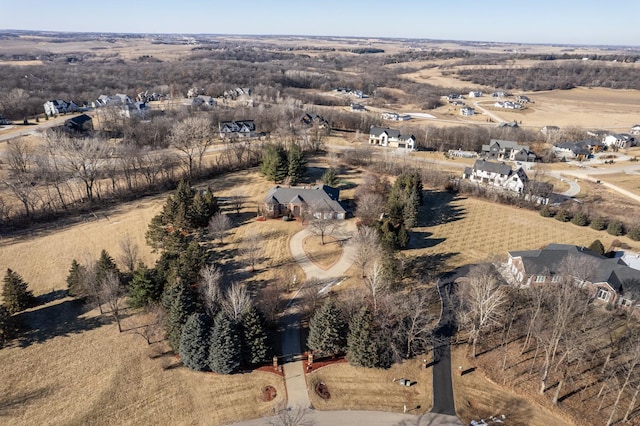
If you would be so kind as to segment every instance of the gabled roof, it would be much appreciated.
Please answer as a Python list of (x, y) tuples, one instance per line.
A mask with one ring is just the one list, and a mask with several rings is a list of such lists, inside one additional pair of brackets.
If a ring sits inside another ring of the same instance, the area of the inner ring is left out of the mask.
[(411, 139), (415, 139), (415, 135), (402, 135), (399, 130), (395, 129), (386, 128), (371, 126), (370, 131), (370, 136), (379, 137), (385, 132), (389, 138), (395, 138), (401, 141)]
[(269, 205), (276, 204), (287, 205), (291, 204), (296, 205), (307, 205), (318, 210), (328, 210), (341, 213), (346, 212), (338, 200), (339, 190), (323, 185), (310, 187), (290, 187), (288, 188), (277, 186), (271, 189), (267, 194), (264, 202)]
[(622, 260), (602, 256), (583, 247), (563, 244), (550, 244), (542, 250), (516, 251), (508, 252), (511, 258), (521, 257), (527, 275), (556, 275), (560, 266), (565, 258), (572, 256), (589, 260), (594, 262), (594, 273), (588, 280), (593, 283), (607, 283), (621, 295), (631, 285), (631, 281), (640, 280), (640, 272), (627, 266)]
[(85, 114), (84, 114), (79, 115), (79, 116), (71, 118), (65, 121), (65, 124), (68, 125), (79, 126), (83, 126), (86, 122), (91, 121), (93, 121), (91, 117)]
[(514, 141), (505, 140), (491, 139), (489, 145), (487, 146), (490, 146), (496, 144), (501, 148), (504, 149), (518, 150), (522, 148), (523, 148), (527, 150), (530, 148), (526, 145), (520, 145), (518, 142)]
[(239, 121), (228, 121), (219, 123), (219, 128), (221, 132), (236, 132), (247, 131), (252, 132), (250, 131), (255, 131), (255, 124), (253, 120), (243, 120)]
[(504, 175), (509, 175), (512, 171), (511, 167), (503, 163), (493, 162), (482, 159), (480, 160), (476, 160), (473, 167), (473, 170), (477, 170), (482, 171)]

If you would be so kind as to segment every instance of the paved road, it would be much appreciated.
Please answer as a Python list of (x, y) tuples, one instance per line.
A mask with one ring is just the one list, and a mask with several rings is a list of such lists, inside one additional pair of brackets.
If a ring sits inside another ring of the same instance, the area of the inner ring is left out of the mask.
[(483, 101), (478, 100), (473, 102), (474, 107), (482, 112), (482, 113), (487, 115), (492, 118), (495, 122), (500, 123), (505, 122), (505, 120), (501, 118), (492, 112), (488, 110), (481, 105), (479, 103)]
[(434, 361), (433, 370), (433, 404), (431, 412), (446, 415), (455, 416), (455, 403), (453, 391), (451, 363), (450, 340), (455, 328), (453, 321), (453, 313), (451, 304), (451, 300), (448, 296), (451, 284), (455, 276), (443, 281), (439, 286), (439, 292), (441, 299), (442, 307), (440, 319), (433, 338)]
[[(462, 426), (463, 424), (460, 420), (453, 416), (449, 416), (430, 413), (426, 413), (420, 416), (409, 414), (369, 411), (325, 411), (309, 410), (305, 416), (305, 420), (308, 420), (313, 426)], [(232, 424), (235, 426), (261, 426), (271, 424), (278, 425), (294, 423), (284, 423), (276, 417), (255, 419)]]

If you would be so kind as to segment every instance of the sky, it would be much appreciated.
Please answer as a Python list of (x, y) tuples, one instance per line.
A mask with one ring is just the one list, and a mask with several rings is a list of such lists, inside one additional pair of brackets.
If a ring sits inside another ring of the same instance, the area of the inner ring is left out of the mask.
[(640, 0), (536, 0), (439, 0), (341, 0), (292, 1), (288, 0), (238, 0), (234, 1), (206, 0), (99, 0), (85, 1), (67, 0), (60, 2), (49, 0), (31, 0), (26, 3), (14, 0), (0, 0), (0, 29), (11, 29), (84, 32), (208, 34), (303, 35), (410, 38), (477, 41), (559, 44), (640, 46)]

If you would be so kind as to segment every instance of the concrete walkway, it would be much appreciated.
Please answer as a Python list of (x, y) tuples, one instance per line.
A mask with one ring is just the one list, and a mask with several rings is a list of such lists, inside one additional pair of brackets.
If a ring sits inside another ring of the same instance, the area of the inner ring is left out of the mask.
[[(300, 341), (300, 317), (296, 294), (287, 307), (283, 318), (282, 351), (284, 364), (283, 369), (287, 394), (287, 407), (292, 409), (298, 407), (307, 408), (311, 406), (308, 394), (305, 376), (305, 360), (300, 360), (299, 356), (303, 351)], [(351, 257), (352, 249), (347, 245), (343, 244), (343, 252), (339, 260), (330, 268), (326, 270), (316, 265), (306, 256), (303, 246), (304, 239), (313, 234), (305, 227), (299, 232), (292, 236), (290, 240), (290, 248), (292, 255), (304, 272), (307, 279), (315, 278), (323, 282), (333, 280), (342, 276), (352, 264)], [(340, 229), (340, 241), (347, 241), (351, 236), (350, 232), (355, 229), (355, 225), (352, 221), (343, 223)], [(305, 285), (303, 281), (299, 290)]]

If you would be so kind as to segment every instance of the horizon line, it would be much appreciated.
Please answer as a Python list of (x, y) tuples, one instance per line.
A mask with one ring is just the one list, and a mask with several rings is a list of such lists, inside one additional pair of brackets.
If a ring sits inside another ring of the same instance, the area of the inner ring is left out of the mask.
[(422, 38), (418, 37), (347, 35), (327, 35), (280, 34), (205, 33), (192, 33), (182, 32), (174, 33), (152, 32), (134, 32), (92, 31), (45, 30), (23, 29), (0, 29), (0, 33), (14, 32), (37, 33), (68, 34), (122, 35), (171, 36), (203, 36), (226, 37), (289, 37), (312, 38), (332, 38), (365, 39), (394, 40), (402, 41), (441, 42), (468, 43), (506, 45), (553, 46), (588, 47), (604, 47), (635, 48), (640, 49), (640, 45), (608, 44), (591, 44), (556, 42), (538, 42), (504, 41), (475, 40)]

